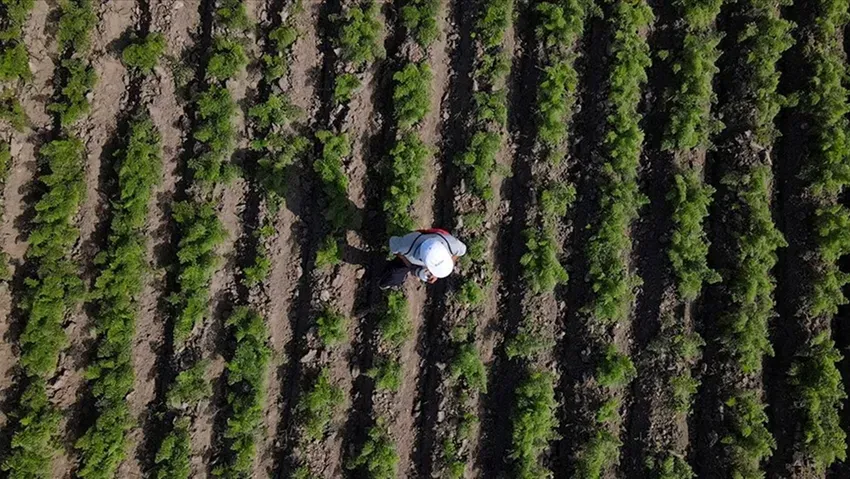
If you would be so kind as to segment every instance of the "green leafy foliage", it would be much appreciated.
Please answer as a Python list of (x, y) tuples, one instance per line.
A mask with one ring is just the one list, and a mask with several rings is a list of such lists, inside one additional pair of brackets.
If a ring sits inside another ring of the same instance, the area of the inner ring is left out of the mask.
[(24, 131), (29, 125), (29, 118), (18, 99), (18, 93), (12, 89), (5, 89), (0, 95), (0, 120), (8, 122), (11, 127), (20, 132)]
[(847, 435), (841, 426), (840, 411), (844, 401), (847, 397), (837, 365), (843, 357), (827, 333), (821, 333), (812, 340), (795, 360), (789, 372), (791, 385), (799, 392), (795, 395), (795, 407), (803, 419), (802, 448), (813, 459), (818, 471), (822, 472), (837, 460), (846, 461), (846, 442)]
[(72, 125), (89, 112), (90, 106), (88, 96), (97, 82), (97, 77), (93, 67), (82, 60), (77, 58), (62, 59), (59, 76), (63, 81), (56, 101), (48, 105), (47, 110), (59, 114), (60, 123), (64, 128)]
[(513, 4), (512, 0), (493, 0), (485, 4), (476, 21), (474, 31), (474, 35), (485, 49), (494, 49), (500, 47), (503, 42), (505, 33), (512, 20)]
[(411, 337), (413, 331), (408, 309), (408, 302), (403, 292), (397, 291), (392, 291), (387, 294), (386, 303), (386, 308), (378, 326), (379, 333), (382, 341), (387, 344), (395, 347), (399, 347)]
[(316, 136), (322, 146), (322, 151), (320, 156), (314, 160), (313, 167), (322, 182), (323, 191), (328, 202), (325, 217), (335, 233), (339, 233), (352, 224), (352, 217), (354, 213), (348, 198), (348, 180), (343, 168), (343, 160), (352, 153), (350, 143), (347, 134), (335, 134), (327, 130), (317, 131)]
[(473, 192), (485, 199), (491, 199), (493, 195), (491, 176), (497, 169), (496, 156), (501, 145), (501, 139), (500, 134), (482, 131), (474, 134), (465, 152), (461, 154), (457, 161), (458, 165), (464, 172), (468, 185)]
[(52, 406), (48, 397), (44, 380), (33, 376), (24, 391), (17, 409), (13, 416), (17, 427), (11, 441), (11, 448), (0, 469), (8, 473), (8, 478), (29, 478), (46, 479), (52, 476), (52, 460), (57, 450), (56, 441), (58, 437), (58, 429), (62, 414)]
[(161, 443), (154, 460), (155, 464), (155, 477), (158, 479), (187, 479), (190, 477), (191, 467), (190, 462), (191, 446), (189, 430), (189, 420), (186, 418), (179, 418), (174, 420), (171, 430)]
[(244, 69), (247, 63), (247, 58), (242, 43), (237, 39), (226, 36), (217, 36), (213, 38), (212, 51), (208, 64), (206, 72), (209, 77), (220, 81), (224, 81), (234, 77), (240, 70)]
[(578, 458), (575, 477), (578, 479), (601, 479), (605, 470), (617, 461), (622, 443), (608, 430), (604, 428), (598, 428), (589, 439), (580, 452)]
[(259, 180), (269, 201), (272, 209), (277, 209), (285, 200), (290, 167), (300, 159), (304, 157), (312, 145), (307, 137), (273, 132), (268, 132), (265, 136), (254, 140), (251, 146), (253, 150), (262, 152), (262, 156), (258, 160), (258, 170)]
[(370, 428), (367, 440), (360, 451), (348, 465), (349, 469), (362, 468), (371, 479), (394, 479), (396, 475), (396, 470), (399, 459), (395, 445), (383, 420), (379, 417), (375, 425)]
[(91, 0), (61, 0), (59, 4), (60, 9), (58, 30), (57, 37), (61, 50), (69, 49), (73, 49), (79, 52), (85, 51), (90, 46), (90, 33), (96, 25), (98, 20), (97, 16), (93, 9)]
[(550, 338), (546, 337), (540, 333), (539, 329), (527, 321), (521, 325), (516, 334), (505, 343), (506, 354), (509, 359), (518, 358), (532, 360), (542, 351), (550, 349), (554, 346), (554, 341)]
[(284, 24), (276, 28), (269, 33), (267, 39), (271, 47), (271, 52), (264, 53), (262, 57), (263, 73), (264, 77), (267, 82), (272, 83), (286, 75), (289, 71), (289, 67), (287, 61), (290, 54), (292, 45), (297, 41), (299, 33), (296, 27), (291, 24)]
[(397, 392), (400, 388), (402, 379), (401, 374), (402, 365), (398, 360), (385, 358), (378, 358), (374, 366), (367, 371), (366, 375), (374, 380), (377, 389), (381, 391), (386, 391)]
[(232, 31), (244, 30), (250, 26), (250, 22), (247, 13), (246, 5), (244, 0), (218, 0), (215, 12), (215, 21), (220, 25)]
[(609, 344), (605, 354), (597, 366), (595, 377), (600, 386), (618, 388), (627, 385), (636, 375), (636, 370), (630, 358), (626, 355), (620, 352), (614, 344)]
[(325, 237), (317, 250), (315, 262), (317, 268), (323, 268), (335, 266), (341, 263), (342, 259), (338, 240), (334, 235), (330, 234)]
[(186, 405), (195, 405), (201, 401), (208, 398), (212, 395), (212, 387), (210, 383), (206, 378), (206, 372), (208, 365), (208, 361), (198, 361), (193, 364), (179, 373), (170, 388), (167, 395), (167, 401), (170, 406), (176, 408), (180, 408)]
[(484, 364), (479, 354), (474, 342), (469, 342), (461, 344), (453, 356), (449, 365), (450, 375), (453, 381), (463, 381), (465, 385), (468, 389), (487, 393), (487, 372)]
[(640, 129), (638, 109), (641, 97), (641, 86), (647, 79), (646, 69), (650, 66), (647, 43), (641, 32), (653, 19), (652, 11), (643, 1), (635, 2), (620, 1), (615, 4), (611, 21), (617, 33), (611, 46), (612, 58), (610, 84), (608, 126), (604, 144), (609, 162), (603, 167), (600, 189), (601, 204), (587, 251), (589, 266), (588, 278), (594, 293), (587, 309), (597, 321), (608, 324), (621, 321), (627, 316), (633, 297), (634, 279), (629, 271), (627, 256), (632, 244), (627, 232), (640, 206), (646, 201), (638, 191), (637, 171), (644, 134)]
[(151, 32), (143, 38), (137, 38), (124, 49), (122, 53), (122, 60), (125, 65), (131, 68), (134, 68), (145, 74), (151, 73), (158, 63), (165, 51), (167, 46), (165, 38), (160, 32)]
[(517, 388), (516, 395), (516, 404), (512, 419), (513, 425), (511, 452), (508, 457), (514, 461), (516, 470), (516, 477), (523, 479), (530, 479), (544, 477), (552, 477), (551, 472), (540, 464), (540, 458), (547, 448), (550, 441), (557, 438), (556, 430), (558, 426), (558, 421), (555, 414), (558, 406), (554, 393), (554, 377), (548, 372), (532, 371)]
[(738, 43), (743, 44), (743, 63), (740, 67), (740, 75), (747, 79), (754, 96), (754, 132), (757, 141), (763, 145), (769, 145), (776, 135), (774, 120), (780, 109), (787, 99), (777, 93), (780, 73), (776, 65), (783, 53), (791, 47), (794, 42), (790, 32), (793, 26), (791, 22), (781, 18), (777, 3), (772, 1), (759, 0), (750, 2), (746, 16), (747, 24), (737, 39)]
[(526, 250), (520, 260), (523, 270), (523, 276), (531, 291), (535, 294), (547, 293), (552, 292), (557, 285), (566, 283), (569, 277), (565, 269), (561, 264), (558, 257), (560, 249), (556, 243), (556, 235), (553, 227), (546, 227), (542, 229), (535, 229), (529, 228), (524, 231)]
[(648, 460), (648, 467), (651, 477), (658, 479), (696, 479), (696, 474), (683, 456), (669, 453), (660, 458), (652, 458)]
[(267, 329), (264, 318), (250, 307), (237, 307), (225, 323), (235, 341), (235, 348), (226, 365), (227, 377), (227, 419), (223, 436), (227, 445), (225, 464), (213, 472), (218, 476), (229, 478), (251, 478), (253, 461), (256, 454), (256, 439), (262, 428), (263, 420), (263, 405), (268, 364), (271, 354)]
[(721, 439), (721, 443), (725, 445), (730, 452), (732, 464), (732, 477), (751, 478), (763, 477), (760, 465), (762, 461), (770, 456), (776, 447), (776, 443), (766, 426), (768, 418), (765, 412), (765, 406), (755, 391), (740, 392), (725, 402), (730, 411), (728, 416), (729, 428), (729, 433)]
[(334, 83), (334, 91), (333, 98), (335, 103), (342, 104), (350, 101), (357, 89), (359, 89), (361, 85), (361, 81), (357, 75), (349, 72), (336, 76)]
[(196, 153), (189, 161), (189, 166), (193, 174), (193, 180), (209, 187), (225, 178), (225, 163), (233, 151), (235, 139), (235, 129), (233, 125), (233, 119), (236, 112), (236, 105), (227, 87), (212, 84), (199, 95), (196, 104), (197, 125), (193, 134), (194, 139), (197, 140)]
[(133, 423), (126, 397), (132, 391), (134, 376), (131, 355), (138, 304), (137, 300), (142, 288), (147, 266), (145, 221), (154, 186), (159, 182), (161, 166), (161, 148), (159, 135), (151, 120), (145, 115), (134, 118), (130, 124), (125, 146), (115, 154), (118, 179), (118, 197), (112, 204), (112, 217), (106, 251), (100, 252), (95, 261), (100, 267), (100, 273), (96, 281), (92, 296), (99, 311), (94, 320), (98, 338), (95, 357), (86, 374), (92, 393), (96, 399), (96, 419), (76, 445), (81, 454), (81, 466), (77, 473), (78, 477), (107, 479), (114, 477), (125, 454), (126, 435)]
[(371, 0), (365, 0), (346, 9), (341, 15), (337, 15), (333, 19), (339, 26), (339, 33), (335, 40), (336, 44), (341, 50), (341, 57), (344, 61), (352, 63), (357, 68), (361, 68), (368, 64), (385, 57), (385, 51), (381, 42), (382, 26), (379, 16), (380, 15), (379, 6)]
[(347, 324), (346, 317), (340, 311), (326, 307), (316, 320), (317, 326), (317, 334), (325, 347), (332, 347), (343, 342), (346, 338), (347, 334), (346, 330)]
[(34, 0), (3, 0), (0, 4), (3, 11), (2, 16), (3, 21), (0, 27), (0, 81), (28, 80), (31, 76), (29, 65), (29, 57), (26, 47), (23, 42), (23, 28), (28, 16), (34, 5)]
[(685, 300), (694, 300), (699, 294), (704, 283), (712, 284), (721, 280), (720, 275), (709, 267), (707, 260), (709, 243), (703, 226), (714, 191), (712, 187), (705, 184), (695, 171), (691, 170), (683, 174), (679, 174), (674, 177), (675, 187), (667, 197), (673, 202), (673, 213), (672, 218), (674, 226), (668, 255), (676, 275), (679, 295)]
[(257, 104), (250, 108), (249, 115), (257, 128), (265, 130), (274, 127), (272, 126), (281, 127), (287, 125), (290, 121), (297, 118), (301, 113), (300, 109), (291, 103), (287, 96), (281, 93), (272, 93), (262, 102)]
[(764, 353), (772, 356), (773, 352), (768, 335), (768, 322), (772, 314), (774, 281), (770, 273), (777, 261), (776, 250), (787, 245), (782, 235), (773, 224), (770, 206), (771, 191), (770, 186), (772, 176), (770, 168), (762, 165), (754, 167), (747, 175), (731, 174), (722, 180), (736, 195), (740, 205), (742, 230), (737, 233), (737, 251), (734, 263), (736, 267), (723, 279), (728, 285), (733, 303), (731, 309), (721, 322), (725, 327), (723, 342), (727, 348), (738, 360), (745, 373), (760, 372)]
[(538, 136), (543, 144), (552, 151), (559, 147), (565, 140), (567, 133), (567, 119), (573, 105), (578, 81), (577, 74), (571, 61), (562, 61), (546, 67), (542, 74), (543, 78), (538, 91), (538, 103), (539, 127)]
[(21, 354), (20, 363), (28, 375), (46, 377), (52, 374), (57, 364), (59, 352), (63, 349), (67, 341), (63, 326), (66, 311), (82, 299), (83, 284), (78, 275), (77, 267), (68, 256), (79, 235), (74, 218), (83, 200), (85, 189), (83, 168), (85, 153), (82, 141), (75, 137), (50, 141), (39, 150), (39, 160), (46, 173), (39, 179), (45, 189), (45, 193), (35, 206), (36, 213), (29, 239), (27, 258), (36, 265), (35, 274), (25, 280), (26, 297), (22, 305), (27, 315), (27, 321), (20, 339)]
[(341, 387), (332, 383), (330, 376), (330, 371), (327, 367), (323, 368), (301, 399), (297, 409), (302, 418), (302, 423), (308, 439), (317, 441), (322, 439), (326, 433), (331, 423), (344, 401), (344, 394)]
[(437, 22), (437, 15), (440, 3), (439, 0), (409, 0), (402, 8), (400, 14), (403, 26), (422, 48), (426, 48), (438, 38), (439, 34)]
[(427, 62), (415, 63), (411, 61), (393, 75), (394, 86), (393, 97), (394, 116), (399, 129), (404, 130), (416, 125), (423, 120), (429, 109), (430, 103), (430, 83), (432, 75)]
[(187, 339), (195, 326), (201, 322), (208, 313), (209, 295), (209, 286), (213, 275), (220, 262), (216, 249), (224, 240), (226, 234), (212, 204), (192, 201), (175, 203), (173, 210), (173, 218), (177, 222), (180, 234), (177, 254), (179, 265), (177, 281), (178, 289), (169, 299), (175, 310), (174, 327), (174, 337), (176, 342), (181, 343)]
[(387, 170), (388, 186), (383, 206), (386, 217), (388, 234), (393, 235), (403, 234), (414, 229), (415, 222), (412, 216), (412, 209), (422, 190), (422, 181), (425, 171), (425, 161), (430, 152), (428, 148), (417, 135), (411, 132), (406, 132), (399, 137), (390, 153)]

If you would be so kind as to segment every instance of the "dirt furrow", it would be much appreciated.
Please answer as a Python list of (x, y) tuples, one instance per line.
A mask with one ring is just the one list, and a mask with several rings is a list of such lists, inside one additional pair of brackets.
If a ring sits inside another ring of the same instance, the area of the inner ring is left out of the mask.
[[(20, 101), (30, 120), (31, 129), (23, 133), (13, 135), (10, 147), (12, 161), (4, 187), (3, 198), (4, 209), (0, 226), (0, 244), (7, 257), (13, 281), (0, 285), (0, 379), (0, 428), (5, 434), (6, 416), (11, 410), (11, 404), (6, 403), (15, 397), (11, 389), (14, 381), (13, 372), (18, 359), (15, 343), (22, 327), (20, 315), (15, 311), (23, 277), (19, 268), (23, 262), (27, 247), (26, 237), (35, 199), (33, 190), (36, 168), (36, 153), (50, 131), (52, 119), (45, 109), (52, 93), (52, 78), (55, 67), (54, 60), (56, 45), (49, 29), (50, 6), (46, 0), (40, 0), (35, 2), (24, 30), (24, 39), (30, 55), (30, 67), (34, 77), (22, 89)], [(0, 444), (5, 444), (5, 438), (0, 440)]]
[[(258, 444), (258, 461), (255, 467), (255, 475), (267, 474), (273, 478), (281, 460), (276, 454), (285, 440), (286, 429), (281, 428), (284, 399), (290, 388), (287, 365), (298, 358), (287, 357), (294, 340), (292, 322), (298, 302), (299, 285), (303, 276), (302, 241), (306, 225), (306, 218), (313, 206), (309, 192), (309, 182), (300, 174), (289, 174), (285, 205), (274, 220), (277, 235), (272, 240), (268, 251), (272, 264), (264, 290), (266, 298), (265, 315), (270, 334), (270, 342), (273, 352), (264, 412), (264, 433)], [(318, 31), (319, 15), (323, 3), (319, 0), (304, 1), (302, 11), (297, 11), (292, 2), (269, 1), (264, 27), (269, 30), (296, 14), (293, 21), (298, 27), (299, 36), (293, 47), (290, 71), (283, 89), (294, 105), (301, 110), (306, 124), (316, 116), (321, 74)]]

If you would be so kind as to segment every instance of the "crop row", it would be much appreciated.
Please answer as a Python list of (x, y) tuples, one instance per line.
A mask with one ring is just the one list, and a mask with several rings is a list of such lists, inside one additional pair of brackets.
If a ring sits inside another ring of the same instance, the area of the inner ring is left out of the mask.
[(158, 183), (161, 164), (161, 151), (159, 133), (145, 113), (141, 113), (131, 120), (124, 148), (117, 152), (115, 169), (118, 179), (118, 196), (112, 203), (112, 218), (106, 249), (94, 260), (101, 268), (92, 293), (97, 312), (94, 324), (98, 339), (94, 358), (86, 373), (95, 402), (96, 419), (76, 445), (80, 452), (82, 465), (76, 475), (86, 478), (113, 478), (125, 455), (126, 435), (134, 422), (126, 399), (133, 387), (134, 377), (131, 350), (138, 311), (138, 301), (147, 269), (145, 222), (154, 186)]
[[(776, 229), (771, 215), (772, 175), (770, 164), (763, 160), (732, 167), (721, 181), (727, 192), (724, 199), (730, 206), (724, 216), (734, 235), (730, 267), (722, 273), (729, 305), (720, 318), (720, 342), (738, 371), (745, 376), (760, 376), (764, 354), (773, 354), (768, 335), (768, 322), (773, 313), (773, 298), (774, 282), (770, 273), (777, 260), (776, 250), (786, 245), (782, 234)], [(745, 26), (737, 39), (740, 58), (741, 95), (750, 100), (753, 112), (742, 120), (745, 127), (754, 130), (756, 141), (766, 148), (772, 144), (776, 130), (773, 121), (784, 99), (777, 92), (779, 73), (776, 65), (783, 52), (791, 46), (790, 23), (780, 18), (777, 2), (766, 0), (751, 0), (741, 6)], [(724, 418), (727, 430), (722, 440), (731, 474), (743, 477), (757, 477), (760, 473), (760, 463), (772, 454), (775, 442), (766, 426), (765, 404), (757, 391), (739, 384), (724, 384), (722, 393), (726, 407)]]
[[(12, 477), (47, 477), (50, 473), (61, 414), (48, 400), (46, 382), (54, 374), (60, 353), (68, 342), (63, 326), (66, 314), (80, 303), (85, 288), (70, 253), (80, 234), (74, 223), (85, 192), (84, 177), (85, 149), (82, 141), (72, 133), (59, 129), (52, 140), (42, 146), (38, 154), (44, 194), (36, 204), (26, 259), (34, 271), (26, 280), (21, 307), (26, 317), (24, 329), (19, 339), (22, 394), (12, 416), (16, 421), (10, 450), (6, 454), (2, 467)], [(49, 109), (57, 114), (57, 121), (64, 129), (88, 110), (87, 94), (94, 83), (94, 73), (86, 58), (89, 35), (97, 19), (88, 0), (76, 0), (63, 3), (60, 7), (58, 33), (59, 49), (65, 59), (57, 70), (59, 96)], [(81, 70), (87, 80), (81, 83), (75, 74)], [(70, 88), (79, 94), (72, 97), (65, 94)], [(27, 4), (14, 4), (22, 9)], [(17, 20), (22, 22), (23, 10)], [(69, 116), (66, 112), (77, 112)]]
[(536, 98), (537, 122), (537, 147), (544, 161), (533, 167), (533, 189), (540, 194), (532, 205), (528, 226), (524, 232), (526, 249), (520, 260), (526, 293), (524, 318), (516, 334), (506, 345), (508, 358), (523, 363), (523, 376), (515, 394), (515, 404), (512, 416), (512, 443), (509, 457), (514, 461), (517, 478), (550, 477), (552, 473), (539, 462), (552, 440), (557, 438), (558, 421), (556, 415), (558, 404), (553, 391), (557, 377), (540, 366), (542, 355), (550, 350), (554, 343), (554, 318), (548, 318), (538, 304), (560, 284), (565, 284), (569, 277), (561, 261), (559, 230), (575, 197), (575, 187), (567, 180), (564, 161), (569, 126), (579, 78), (575, 68), (576, 44), (583, 34), (588, 4), (577, 0), (563, 0), (536, 4), (534, 10), (536, 24), (535, 39), (541, 46), (541, 76)]
[[(206, 53), (200, 92), (195, 100), (195, 116), (193, 127), (194, 150), (188, 164), (188, 199), (174, 204), (171, 216), (176, 223), (179, 240), (177, 247), (176, 289), (168, 299), (173, 309), (172, 337), (174, 354), (172, 361), (177, 376), (169, 386), (166, 420), (170, 431), (163, 437), (155, 458), (156, 474), (159, 478), (187, 478), (190, 474), (189, 460), (191, 412), (199, 402), (211, 395), (211, 387), (205, 379), (206, 362), (187, 348), (187, 340), (209, 314), (209, 290), (212, 277), (220, 263), (217, 247), (224, 241), (226, 234), (216, 212), (215, 189), (218, 184), (233, 177), (237, 171), (227, 161), (234, 148), (235, 134), (233, 123), (236, 105), (225, 83), (246, 67), (247, 60), (243, 36), (250, 24), (242, 0), (219, 0), (214, 3), (214, 31), (210, 53)], [(238, 314), (234, 313), (231, 331), (245, 325)], [(233, 364), (227, 375), (229, 380), (242, 370)], [(221, 471), (231, 473), (234, 462), (229, 462)]]
[(817, 318), (816, 330), (801, 344), (789, 371), (789, 381), (796, 399), (794, 407), (802, 422), (801, 430), (795, 440), (795, 450), (821, 475), (835, 460), (846, 460), (846, 432), (841, 428), (840, 415), (843, 400), (847, 398), (836, 363), (843, 357), (829, 336), (831, 320), (840, 306), (848, 302), (842, 290), (850, 280), (839, 268), (839, 259), (850, 252), (850, 211), (838, 201), (838, 197), (850, 183), (850, 147), (848, 143), (848, 90), (842, 83), (848, 72), (840, 38), (848, 19), (849, 3), (845, 0), (819, 0), (811, 3), (812, 23), (803, 26), (805, 42), (802, 51), (811, 73), (798, 107), (811, 118), (811, 131), (804, 177), (807, 181), (815, 206), (810, 239), (814, 252), (814, 275), (802, 301), (802, 315), (808, 320)]
[[(720, 280), (719, 274), (708, 266), (709, 243), (704, 226), (715, 189), (705, 183), (702, 162), (699, 158), (710, 145), (710, 136), (722, 126), (711, 117), (712, 107), (716, 100), (712, 83), (719, 69), (716, 65), (719, 55), (718, 45), (721, 37), (714, 26), (722, 5), (722, 0), (679, 2), (677, 12), (683, 18), (676, 35), (676, 48), (670, 58), (674, 84), (666, 99), (667, 120), (662, 140), (662, 149), (673, 153), (673, 187), (666, 197), (672, 206), (672, 229), (667, 254), (673, 270), (679, 301), (685, 305), (698, 297), (705, 283), (715, 283)], [(660, 377), (665, 393), (665, 407), (670, 416), (687, 414), (699, 383), (691, 374), (691, 368), (700, 356), (703, 341), (678, 311), (662, 318), (659, 331), (649, 348), (650, 356), (649, 367), (668, 372)], [(675, 473), (679, 477), (693, 477), (693, 470), (676, 443), (665, 438), (649, 445), (647, 466), (656, 478)]]
[(492, 184), (498, 171), (497, 156), (502, 147), (507, 119), (507, 89), (506, 82), (510, 66), (506, 37), (513, 21), (514, 5), (513, 0), (489, 0), (480, 4), (475, 14), (472, 33), (475, 40), (476, 54), (473, 76), (477, 89), (473, 94), (470, 124), (465, 150), (456, 158), (455, 163), (467, 192), (461, 188), (460, 195), (471, 194), (472, 201), (456, 201), (457, 205), (466, 205), (455, 212), (459, 219), (459, 229), (469, 249), (461, 262), (462, 279), (450, 299), (453, 306), (448, 313), (453, 316), (448, 323), (449, 364), (445, 381), (445, 399), (448, 403), (447, 412), (447, 428), (436, 451), (439, 465), (445, 477), (463, 478), (472, 452), (469, 447), (478, 419), (477, 404), (479, 395), (487, 392), (487, 373), (477, 345), (481, 335), (477, 330), (477, 319), (483, 314), (486, 298), (491, 294), (493, 270), (491, 258), (486, 254), (493, 239), (487, 220), (494, 195)]
[[(638, 190), (637, 173), (644, 135), (639, 126), (640, 116), (637, 111), (641, 96), (641, 87), (647, 80), (646, 70), (651, 64), (647, 44), (643, 33), (653, 20), (653, 13), (645, 2), (619, 1), (611, 5), (611, 22), (613, 41), (609, 49), (608, 114), (603, 146), (607, 162), (601, 168), (599, 191), (600, 206), (586, 252), (589, 268), (587, 278), (592, 292), (590, 301), (584, 311), (589, 314), (588, 327), (592, 329), (599, 326), (611, 327), (628, 320), (634, 295), (633, 289), (640, 281), (629, 269), (629, 256), (631, 249), (630, 226), (645, 199)], [(578, 444), (577, 478), (599, 478), (619, 459), (620, 392), (634, 376), (635, 369), (627, 354), (620, 351), (614, 339), (602, 334), (595, 339), (598, 349), (595, 379), (599, 387), (595, 416), (591, 421), (588, 438)]]

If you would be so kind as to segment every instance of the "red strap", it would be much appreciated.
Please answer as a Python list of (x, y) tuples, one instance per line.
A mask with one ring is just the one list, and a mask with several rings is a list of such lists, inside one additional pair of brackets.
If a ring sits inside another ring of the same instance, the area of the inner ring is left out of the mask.
[(424, 229), (416, 230), (419, 232), (425, 234), (440, 234), (448, 236), (451, 234), (447, 231), (439, 228), (431, 228), (429, 229)]

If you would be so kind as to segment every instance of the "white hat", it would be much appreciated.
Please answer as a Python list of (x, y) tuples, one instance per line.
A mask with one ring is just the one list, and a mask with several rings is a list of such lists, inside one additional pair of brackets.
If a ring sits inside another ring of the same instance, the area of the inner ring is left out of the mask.
[(445, 245), (440, 239), (432, 238), (423, 242), (420, 248), (420, 255), (430, 273), (439, 278), (444, 278), (450, 275), (454, 268), (454, 263), (451, 255)]

